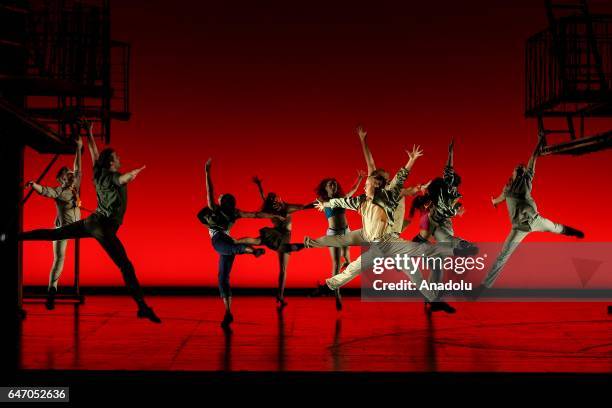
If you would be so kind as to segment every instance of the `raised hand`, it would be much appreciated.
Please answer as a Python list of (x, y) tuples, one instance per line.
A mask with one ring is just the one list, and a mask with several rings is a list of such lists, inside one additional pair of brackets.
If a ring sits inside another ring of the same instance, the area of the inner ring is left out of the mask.
[(210, 158), (206, 161), (205, 166), (205, 171), (208, 172), (210, 170), (212, 162), (212, 158)]
[(367, 132), (363, 126), (359, 125), (358, 127), (357, 125), (356, 131), (360, 139), (360, 140), (364, 141), (367, 136)]
[(362, 179), (366, 177), (367, 176), (366, 172), (362, 170), (358, 170), (357, 173), (359, 178)]
[(420, 157), (424, 156), (423, 155), (423, 151), (419, 145), (414, 145), (412, 149), (412, 151), (406, 151), (409, 157), (410, 161), (414, 162), (415, 161)]
[(78, 136), (75, 141), (78, 149), (81, 150), (83, 146), (83, 143), (81, 135), (78, 135)]
[(449, 152), (453, 150), (454, 146), (454, 140), (455, 142), (454, 135), (451, 139), (451, 142), (449, 144), (449, 148), (448, 146)]
[(252, 180), (255, 184), (260, 185), (262, 184), (262, 180), (257, 176), (254, 176), (252, 179)]

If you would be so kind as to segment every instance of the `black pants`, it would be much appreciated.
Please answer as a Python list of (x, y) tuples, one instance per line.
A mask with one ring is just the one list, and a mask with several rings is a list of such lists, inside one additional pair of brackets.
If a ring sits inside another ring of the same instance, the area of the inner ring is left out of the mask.
[(122, 273), (125, 284), (131, 295), (139, 305), (144, 303), (143, 293), (135, 273), (134, 267), (128, 257), (124, 247), (116, 234), (119, 228), (119, 224), (103, 216), (96, 214), (90, 216), (77, 222), (55, 229), (41, 229), (25, 232), (18, 235), (18, 240), (24, 241), (29, 240), (54, 241), (77, 238), (95, 238), (113, 261), (118, 266)]

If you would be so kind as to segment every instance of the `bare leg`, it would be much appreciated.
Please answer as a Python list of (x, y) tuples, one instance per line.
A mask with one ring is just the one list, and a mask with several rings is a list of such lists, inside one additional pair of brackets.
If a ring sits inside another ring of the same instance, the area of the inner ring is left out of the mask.
[(247, 237), (243, 237), (245, 238), (236, 239), (233, 241), (237, 244), (256, 245), (261, 245), (261, 240), (259, 237), (255, 238)]
[(59, 241), (53, 241), (53, 251), (54, 257), (52, 267), (50, 273), (48, 289), (51, 290), (50, 288), (57, 289), (59, 279), (61, 275), (64, 265), (67, 244), (67, 240), (61, 240)]
[(286, 306), (287, 303), (284, 300), (284, 293), (286, 282), (287, 271), (287, 267), (290, 255), (287, 253), (282, 252), (278, 252), (279, 267), (278, 288), (277, 301), (281, 309)]
[[(341, 264), (340, 266), (341, 258), (342, 254), (345, 253), (344, 257), (346, 262), (345, 268), (350, 262), (350, 255), (348, 255), (348, 247), (340, 248), (335, 248), (331, 247), (329, 248), (332, 259), (332, 276), (336, 275), (340, 272)], [(335, 289), (336, 305), (337, 310), (341, 310), (342, 308), (340, 289)]]
[(224, 297), (223, 300), (225, 308), (225, 313), (227, 314), (231, 314), (231, 309), (232, 297), (230, 296), (226, 296), (228, 297)]
[(344, 267), (348, 266), (349, 263), (350, 265), (351, 260), (350, 251), (350, 247), (347, 246), (342, 248), (342, 257), (344, 258), (344, 262), (342, 263), (341, 268)]

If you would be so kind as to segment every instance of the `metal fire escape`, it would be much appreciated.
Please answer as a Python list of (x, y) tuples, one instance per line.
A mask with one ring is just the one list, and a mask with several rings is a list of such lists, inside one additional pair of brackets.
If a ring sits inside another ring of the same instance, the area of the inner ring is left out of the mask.
[(543, 135), (546, 142), (543, 154), (570, 154), (577, 155), (612, 147), (612, 130), (596, 133), (589, 133), (589, 122), (596, 118), (612, 118), (612, 16), (591, 13), (585, 0), (565, 2), (545, 0), (549, 28), (529, 38), (526, 45), (526, 117), (537, 118), (539, 133)]
[[(13, 185), (22, 191), (22, 168), (17, 172), (15, 166), (23, 166), (23, 146), (29, 146), (41, 153), (51, 153), (55, 155), (37, 180), (40, 181), (51, 168), (60, 154), (75, 154), (74, 136), (78, 130), (78, 121), (85, 119), (94, 123), (95, 136), (107, 143), (111, 142), (111, 120), (126, 120), (130, 119), (129, 100), (129, 72), (130, 44), (112, 40), (110, 30), (110, 0), (1, 0), (0, 5), (0, 133), (3, 137), (3, 149), (7, 151), (6, 161), (12, 163)], [(29, 196), (7, 204), (5, 210), (7, 214), (2, 224), (4, 230), (19, 231), (22, 217), (22, 208)], [(77, 238), (75, 249), (75, 296), (79, 299), (79, 244)], [(21, 261), (17, 262), (18, 299), (21, 306)]]
[[(83, 117), (95, 123), (96, 135), (109, 144), (111, 135), (111, 119), (128, 120), (130, 116), (129, 105), (129, 67), (130, 49), (129, 44), (112, 40), (110, 33), (110, 13), (109, 0), (34, 0), (25, 2), (14, 1), (12, 6), (4, 6), (3, 15), (8, 19), (12, 17), (25, 21), (25, 31), (9, 39), (1, 37), (0, 42), (4, 47), (10, 46), (25, 57), (25, 70), (19, 75), (0, 75), (0, 93), (21, 94), (25, 98), (23, 104), (12, 108), (21, 110), (31, 119), (50, 130), (57, 137), (63, 140), (70, 139), (75, 122)], [(8, 101), (0, 99), (0, 103), (7, 105)]]

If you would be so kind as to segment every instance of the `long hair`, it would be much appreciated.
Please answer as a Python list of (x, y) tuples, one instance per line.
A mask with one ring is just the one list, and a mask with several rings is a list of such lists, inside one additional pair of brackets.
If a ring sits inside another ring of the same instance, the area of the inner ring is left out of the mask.
[[(342, 197), (344, 196), (343, 190), (339, 182), (334, 178), (323, 178), (318, 184), (314, 191), (315, 191), (318, 199), (325, 200)], [(328, 195), (326, 187), (329, 182), (335, 182), (337, 187), (333, 198)]]
[(409, 212), (409, 218), (413, 218), (417, 210), (422, 211), (426, 210), (431, 203), (431, 198), (426, 192), (425, 194), (417, 195), (412, 201), (411, 206)]
[(98, 159), (95, 164), (96, 169), (104, 169), (108, 170), (113, 160), (112, 154), (116, 152), (115, 151), (114, 149), (110, 148), (104, 148), (99, 154)]

